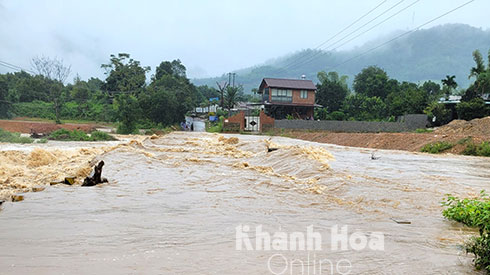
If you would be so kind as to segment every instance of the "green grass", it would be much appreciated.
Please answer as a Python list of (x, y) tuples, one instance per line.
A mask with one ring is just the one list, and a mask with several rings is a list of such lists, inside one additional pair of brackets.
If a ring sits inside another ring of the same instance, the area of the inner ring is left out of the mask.
[(221, 116), (218, 122), (211, 122), (207, 123), (206, 131), (212, 133), (221, 133), (223, 130), (224, 118), (225, 117)]
[(451, 143), (443, 141), (439, 141), (439, 142), (427, 144), (421, 149), (421, 152), (423, 152), (435, 154), (440, 153), (447, 150), (451, 149), (454, 145)]
[(33, 143), (34, 140), (32, 138), (26, 137), (22, 137), (21, 138), (20, 133), (13, 133), (0, 129), (0, 142), (15, 143), (27, 144), (28, 143)]
[(464, 224), (471, 227), (475, 227), (479, 229), (480, 236), (471, 238), (465, 245), (466, 252), (474, 254), (475, 258), (473, 261), (478, 270), (483, 269), (490, 273), (490, 197), (482, 190), (479, 197), (474, 199), (462, 199), (449, 195), (442, 203), (443, 206), (447, 207), (443, 212), (443, 216), (450, 220), (453, 220)]
[(58, 129), (50, 134), (48, 138), (51, 140), (66, 141), (107, 141), (116, 140), (114, 137), (104, 132), (99, 131), (95, 131), (91, 132), (90, 136), (84, 132), (79, 130), (74, 130), (72, 131), (64, 129)]
[(39, 139), (35, 142), (37, 143), (44, 144), (48, 142), (48, 139), (44, 138), (40, 139)]

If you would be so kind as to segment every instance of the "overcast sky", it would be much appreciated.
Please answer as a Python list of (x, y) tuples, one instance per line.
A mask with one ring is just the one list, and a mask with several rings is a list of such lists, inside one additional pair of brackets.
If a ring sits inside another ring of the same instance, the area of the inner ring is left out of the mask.
[[(133, 58), (154, 69), (161, 61), (180, 58), (188, 70), (188, 77), (218, 76), (229, 71), (259, 64), (269, 59), (307, 48), (314, 48), (384, 1), (382, 0), (305, 0), (301, 1), (285, 0), (205, 0), (117, 1), (87, 0), (79, 1), (31, 0), (0, 0), (0, 60), (30, 69), (30, 58), (40, 55), (62, 58), (67, 63), (72, 65), (72, 78), (77, 73), (84, 79), (94, 76), (104, 78), (100, 64), (108, 62), (110, 53), (129, 52)], [(383, 24), (343, 47), (347, 49), (397, 30), (409, 30), (464, 3), (469, 0), (421, 0)], [(490, 0), (476, 0), (468, 5), (426, 27), (447, 23), (463, 23), (486, 29), (490, 28), (489, 12)], [(351, 29), (352, 30), (382, 13), (402, 0), (387, 0)], [(370, 27), (416, 1), (404, 0), (403, 2), (372, 23)], [(11, 70), (0, 65), (0, 74)]]

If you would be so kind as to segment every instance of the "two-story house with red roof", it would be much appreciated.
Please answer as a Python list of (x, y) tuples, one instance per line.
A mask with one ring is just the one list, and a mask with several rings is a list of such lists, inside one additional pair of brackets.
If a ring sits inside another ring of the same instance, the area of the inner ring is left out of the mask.
[(316, 86), (311, 80), (301, 79), (291, 79), (265, 78), (261, 82), (258, 93), (262, 96), (262, 102), (264, 106), (266, 114), (276, 119), (284, 119), (289, 115), (297, 119), (313, 119), (315, 100)]

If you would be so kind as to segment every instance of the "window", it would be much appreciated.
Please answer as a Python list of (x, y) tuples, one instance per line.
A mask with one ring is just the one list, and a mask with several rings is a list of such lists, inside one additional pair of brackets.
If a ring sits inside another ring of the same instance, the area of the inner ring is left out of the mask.
[(308, 91), (306, 90), (301, 90), (300, 93), (300, 98), (305, 99), (309, 98), (308, 97)]
[(292, 90), (280, 89), (271, 89), (271, 94), (273, 103), (274, 102), (292, 102)]
[(269, 88), (265, 88), (264, 90), (263, 99), (264, 103), (266, 101), (269, 101)]

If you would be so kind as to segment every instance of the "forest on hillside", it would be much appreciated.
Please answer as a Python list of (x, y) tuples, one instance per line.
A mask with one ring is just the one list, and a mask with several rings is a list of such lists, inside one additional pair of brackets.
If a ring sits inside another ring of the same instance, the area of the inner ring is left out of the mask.
[[(306, 49), (287, 56), (281, 57), (261, 65), (236, 71), (237, 82), (243, 85), (245, 93), (249, 93), (253, 88), (257, 88), (263, 77), (298, 78), (302, 75), (317, 82), (317, 72), (322, 71), (336, 71), (341, 75), (347, 75), (347, 84), (351, 87), (356, 74), (366, 67), (375, 65), (382, 68), (393, 78), (401, 82), (406, 81), (420, 84), (428, 80), (439, 83), (447, 75), (455, 75), (459, 88), (467, 88), (471, 83), (467, 72), (473, 63), (471, 54), (476, 48), (485, 53), (490, 43), (490, 31), (461, 24), (447, 24), (414, 32), (365, 55), (354, 59), (340, 66), (336, 66), (373, 48), (398, 35), (397, 33), (367, 43), (361, 47), (347, 51), (325, 51)], [(218, 77), (192, 80), (193, 84), (215, 86), (217, 81), (226, 81), (229, 77), (225, 74)]]

